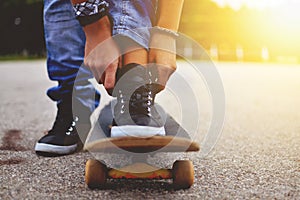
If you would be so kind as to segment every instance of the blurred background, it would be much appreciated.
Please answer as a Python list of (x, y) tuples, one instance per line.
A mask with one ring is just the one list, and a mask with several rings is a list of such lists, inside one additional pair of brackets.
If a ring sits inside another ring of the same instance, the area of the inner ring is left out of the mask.
[(183, 17), (180, 30), (184, 33), (190, 36), (202, 45), (208, 52), (213, 59), (224, 61), (242, 61), (299, 63), (300, 57), (300, 11), (299, 13), (300, 4), (300, 0), (185, 0), (185, 5)]
[(37, 58), (46, 56), (45, 49), (43, 27), (43, 0), (0, 0), (0, 25), (1, 29), (0, 34), (0, 59), (7, 59), (30, 58)]
[[(219, 61), (272, 62), (289, 63), (298, 64), (300, 61), (300, 2), (297, 0), (185, 0), (183, 15), (179, 31), (191, 37), (204, 47), (212, 58)], [(36, 58), (45, 57), (46, 53), (43, 35), (43, 4), (42, 0), (0, 0), (0, 22), (1, 26), (0, 37), (0, 59), (26, 58)], [(191, 45), (187, 44), (184, 48), (188, 57), (196, 55)]]

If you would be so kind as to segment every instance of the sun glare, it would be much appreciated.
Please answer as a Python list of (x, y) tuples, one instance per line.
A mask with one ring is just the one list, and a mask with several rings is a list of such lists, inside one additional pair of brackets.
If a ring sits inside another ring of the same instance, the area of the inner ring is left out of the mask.
[[(285, 40), (295, 40), (295, 35), (300, 34), (300, 11), (299, 13), (300, 5), (300, 0), (211, 0), (217, 3), (220, 7), (224, 7), (228, 6), (237, 11), (244, 7), (252, 9), (261, 11), (265, 13), (262, 19), (248, 19), (249, 21), (254, 20), (258, 20), (257, 24), (260, 24), (260, 28), (270, 28), (270, 38), (274, 33), (271, 32), (275, 30), (278, 31), (274, 34), (280, 34), (284, 36)], [(290, 38), (289, 36), (294, 36)]]
[(219, 6), (224, 7), (228, 6), (237, 11), (240, 10), (243, 6), (247, 7), (251, 9), (262, 10), (267, 10), (270, 12), (267, 12), (273, 15), (268, 17), (274, 20), (271, 21), (277, 22), (284, 26), (284, 27), (296, 29), (300, 30), (300, 14), (299, 10), (300, 6), (300, 1), (298, 0), (212, 0), (212, 1), (217, 3)]
[(258, 9), (275, 9), (287, 7), (295, 7), (299, 8), (300, 4), (299, 0), (212, 0), (212, 1), (217, 3), (219, 6), (223, 7), (228, 6), (235, 10), (239, 10), (240, 9), (244, 6), (249, 7), (247, 8)]

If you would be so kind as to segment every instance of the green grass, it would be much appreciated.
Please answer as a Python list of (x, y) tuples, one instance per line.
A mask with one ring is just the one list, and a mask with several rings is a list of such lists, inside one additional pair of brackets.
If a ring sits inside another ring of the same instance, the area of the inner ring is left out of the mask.
[(30, 60), (45, 59), (45, 57), (44, 56), (32, 55), (27, 56), (15, 55), (0, 55), (0, 61), (13, 61), (26, 60)]

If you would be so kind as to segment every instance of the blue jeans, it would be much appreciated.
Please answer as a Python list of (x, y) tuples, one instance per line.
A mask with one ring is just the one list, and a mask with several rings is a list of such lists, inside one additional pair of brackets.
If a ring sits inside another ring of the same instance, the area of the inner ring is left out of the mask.
[(133, 40), (144, 48), (148, 49), (149, 43), (150, 34), (148, 28), (151, 28), (155, 20), (156, 0), (106, 0), (109, 4), (109, 12), (113, 20), (113, 35), (122, 35), (127, 37)]
[[(98, 102), (97, 98), (90, 98), (95, 96), (96, 92), (94, 87), (87, 80), (93, 77), (91, 71), (84, 67), (79, 67), (82, 65), (84, 56), (85, 36), (81, 27), (76, 19), (70, 0), (44, 0), (44, 24), (45, 38), (47, 50), (47, 67), (49, 78), (54, 81), (58, 82), (57, 86), (51, 88), (47, 91), (47, 95), (53, 100), (58, 102), (58, 104), (63, 103), (70, 104), (72, 100), (72, 92), (74, 86), (74, 95), (75, 99), (80, 101), (84, 106), (90, 108), (91, 111), (97, 106)], [(78, 79), (76, 77), (78, 73)]]
[[(75, 15), (70, 0), (44, 0), (44, 22), (45, 38), (47, 50), (47, 66), (49, 78), (54, 81), (58, 82), (57, 86), (51, 88), (47, 91), (47, 95), (53, 100), (59, 103), (68, 102), (71, 100), (73, 87), (75, 92), (73, 96), (92, 111), (98, 103), (97, 98), (94, 98), (96, 93), (95, 88), (87, 80), (93, 77), (91, 71), (84, 67), (80, 67), (83, 63), (85, 39), (84, 33), (78, 22), (75, 18)], [(133, 40), (143, 47), (148, 49), (148, 43), (150, 35), (147, 28), (152, 26), (155, 14), (155, 4), (153, 0), (106, 0), (110, 5), (110, 15), (113, 21), (113, 35), (120, 34)]]

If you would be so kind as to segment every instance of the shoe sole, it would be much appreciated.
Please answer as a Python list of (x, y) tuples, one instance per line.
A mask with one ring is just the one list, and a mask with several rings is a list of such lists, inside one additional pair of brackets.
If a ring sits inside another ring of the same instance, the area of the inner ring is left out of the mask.
[(125, 137), (129, 136), (134, 137), (145, 137), (160, 136), (164, 136), (166, 135), (165, 128), (163, 127), (157, 127), (141, 126), (131, 125), (128, 125), (124, 126), (113, 126), (111, 130), (111, 137)]
[(48, 154), (52, 156), (57, 155), (65, 155), (70, 154), (75, 152), (77, 148), (77, 144), (66, 146), (61, 146), (49, 144), (41, 143), (37, 143), (35, 146), (35, 150), (37, 154), (42, 155), (42, 154), (44, 155)]

